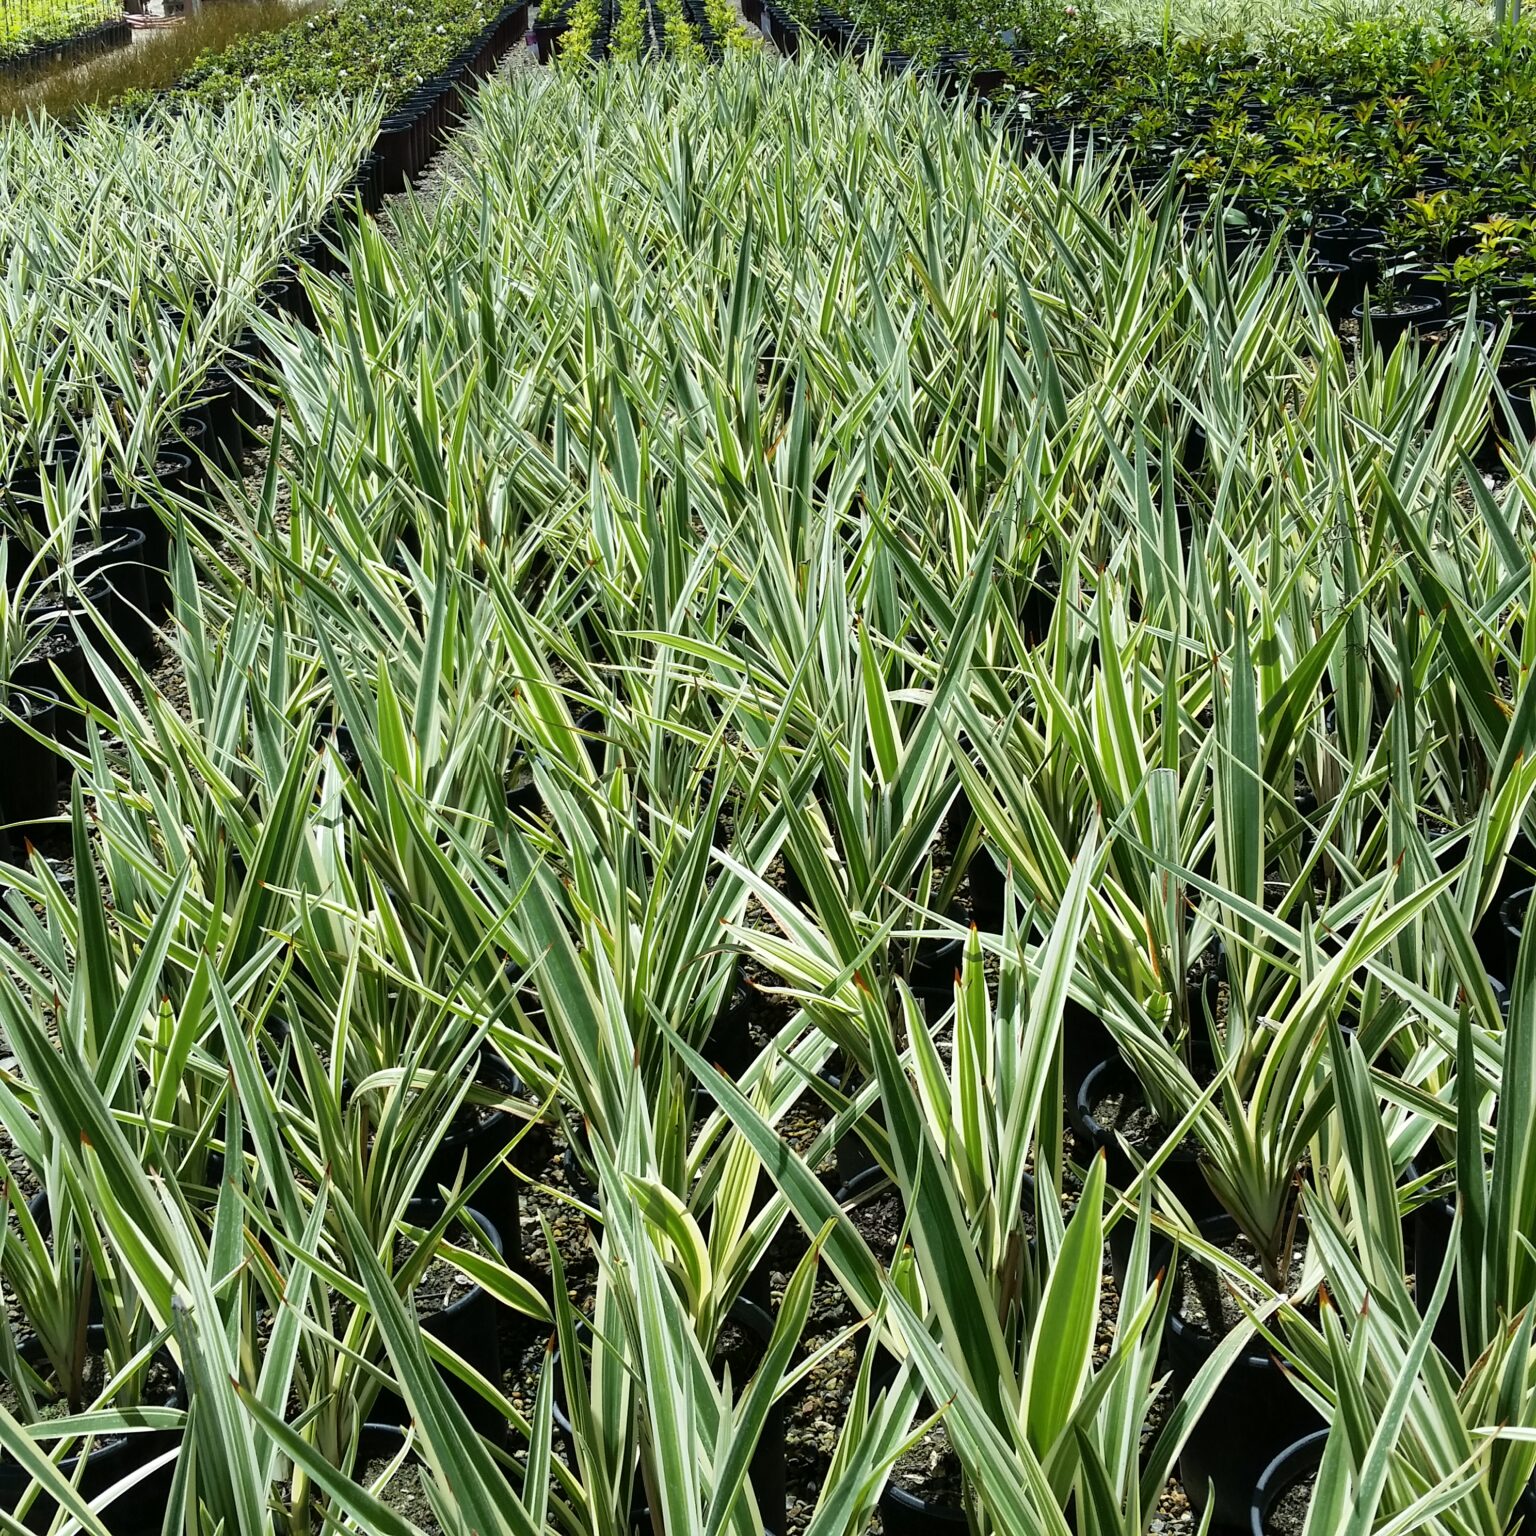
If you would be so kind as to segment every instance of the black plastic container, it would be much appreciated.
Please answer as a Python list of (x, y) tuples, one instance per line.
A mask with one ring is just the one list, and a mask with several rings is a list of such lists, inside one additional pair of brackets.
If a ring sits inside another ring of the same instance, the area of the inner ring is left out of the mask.
[[(1228, 1369), (1189, 1436), (1179, 1462), (1180, 1478), (1196, 1515), (1204, 1513), (1209, 1489), (1214, 1492), (1213, 1525), (1242, 1528), (1247, 1523), (1252, 1492), (1262, 1472), (1286, 1446), (1321, 1427), (1317, 1412), (1302, 1396), (1280, 1364), (1261, 1342), (1251, 1342)], [(1213, 1353), (1218, 1340), (1186, 1319), (1174, 1308), (1169, 1312), (1165, 1337), (1166, 1359), (1176, 1391), (1183, 1393)], [(1236, 1222), (1222, 1214), (1199, 1221), (1200, 1237), (1218, 1247), (1236, 1236)]]
[(54, 483), (72, 474), (78, 463), (78, 447), (72, 442), (60, 440), (51, 445), (45, 453), (29, 462), (22, 463), (13, 468), (0, 491), (0, 511), (8, 512), (14, 520), (30, 522), (36, 526), (44, 527), (42, 491), (42, 483), (45, 476)]
[[(175, 1448), (181, 1436), (177, 1430), (138, 1431), (65, 1458), (56, 1465), (88, 1501), (98, 1498), (124, 1478)], [(136, 1484), (134, 1488), (98, 1512), (98, 1517), (113, 1536), (160, 1536), (174, 1475), (174, 1462), (170, 1462)], [(7, 1456), (0, 1456), (0, 1508), (11, 1514), (22, 1496), (35, 1486), (32, 1477)], [(45, 1493), (39, 1493), (21, 1524), (29, 1531), (46, 1532), (58, 1516), (58, 1505)], [(21, 1342), (21, 1354), (40, 1370), (44, 1369), (41, 1347), (31, 1338)], [(177, 1384), (162, 1406), (185, 1407), (184, 1388), (178, 1375)], [(105, 1349), (105, 1332), (99, 1325), (91, 1327), (87, 1336), (93, 1349)]]
[[(508, 1110), (496, 1109), (480, 1117), (461, 1116), (430, 1159), (418, 1193), (426, 1200), (438, 1199), (438, 1186), (451, 1187), (462, 1171), (464, 1183), (472, 1180), (497, 1158), (515, 1134), (515, 1116)], [(486, 1217), (500, 1237), (502, 1254), (512, 1263), (521, 1255), (520, 1182), (515, 1171), (501, 1163), (473, 1194), (474, 1209)], [(480, 1083), (510, 1097), (520, 1092), (521, 1084), (505, 1065), (493, 1058), (485, 1058), (475, 1076)]]
[(377, 174), (380, 193), (385, 196), (396, 194), (404, 189), (409, 175), (411, 141), (414, 130), (414, 117), (402, 107), (383, 119), (375, 142), (374, 153), (377, 159)]
[(145, 611), (151, 620), (157, 622), (164, 617), (169, 605), (168, 569), (170, 540), (166, 525), (154, 509), (141, 503), (104, 507), (100, 521), (104, 536), (127, 532), (137, 533), (143, 541), (139, 555), (144, 583)]
[(922, 938), (907, 941), (908, 949), (904, 966), (904, 976), (908, 986), (929, 1017), (934, 1019), (954, 1003), (956, 981), (962, 967), (964, 955), (964, 941), (958, 938)]
[(1509, 396), (1510, 412), (1515, 426), (1528, 439), (1536, 436), (1536, 408), (1532, 402), (1533, 392), (1536, 392), (1536, 369), (1531, 373), (1513, 378), (1501, 377), (1500, 381)]
[[(1418, 1206), (1409, 1219), (1415, 1299), (1422, 1314), (1438, 1285), (1445, 1265), (1450, 1259), (1450, 1242), (1455, 1213), (1455, 1198), (1438, 1193)], [(1433, 1343), (1458, 1371), (1465, 1365), (1459, 1319), (1460, 1310), (1458, 1280), (1453, 1276), (1432, 1334)]]
[(1474, 942), (1487, 973), (1507, 987), (1512, 981), (1519, 939), (1536, 872), (1536, 848), (1523, 833), (1517, 835), (1493, 897), (1474, 931)]
[[(1501, 379), (1515, 380), (1536, 373), (1536, 346), (1511, 344), (1506, 347), (1500, 359), (1498, 373)], [(1490, 321), (1490, 328), (1497, 330)]]
[[(153, 468), (153, 478), (168, 492), (182, 492), (201, 484), (203, 476), (189, 451), (162, 446), (156, 453)], [(108, 476), (103, 484), (109, 505), (128, 504), (134, 500), (137, 488), (129, 477)], [(200, 422), (194, 431), (200, 443), (206, 440), (207, 428)]]
[(1414, 292), (1410, 290), (1380, 309), (1370, 296), (1354, 307), (1353, 318), (1361, 324), (1363, 345), (1368, 331), (1373, 344), (1383, 352), (1390, 352), (1409, 330), (1446, 319), (1444, 300), (1432, 295)]
[(1489, 974), (1508, 983), (1512, 983), (1524, 927), (1536, 887), (1524, 883), (1509, 892), (1499, 904), (1497, 911), (1500, 967), (1489, 964)]
[[(500, 1304), (480, 1286), (470, 1286), (465, 1294), (445, 1308), (422, 1319), (422, 1330), (453, 1350), (490, 1382), (499, 1382), (501, 1373), (500, 1336)], [(475, 1429), (482, 1435), (499, 1441), (506, 1435), (506, 1422), (491, 1405), (450, 1373), (442, 1371), (445, 1383)], [(377, 1399), (372, 1413), (380, 1423), (406, 1422), (406, 1404), (395, 1392), (385, 1392)], [(442, 1200), (418, 1199), (407, 1208), (407, 1219), (418, 1226), (430, 1227), (441, 1215)], [(473, 1208), (465, 1208), (462, 1219), (475, 1222), (498, 1255), (504, 1250), (501, 1233), (485, 1215)]]
[[(39, 741), (17, 722), (6, 718), (0, 722), (0, 807), (4, 820), (25, 831), (58, 814), (60, 802), (59, 759), (49, 740)], [(46, 738), (54, 738), (59, 715), (57, 694), (46, 688), (23, 690), (13, 687), (7, 698), (8, 708)]]
[(1251, 1536), (1267, 1536), (1267, 1521), (1284, 1496), (1318, 1471), (1327, 1442), (1328, 1429), (1320, 1429), (1299, 1439), (1284, 1449), (1264, 1470), (1258, 1479), (1251, 1499), (1247, 1529)]
[(147, 562), (145, 533), (138, 528), (120, 525), (112, 528), (103, 526), (101, 542), (84, 547), (76, 546), (73, 568), (78, 579), (98, 576), (105, 581), (113, 599), (109, 606), (114, 633), (134, 655), (141, 658), (148, 655), (154, 648), (155, 628), (151, 619), (146, 570)]
[(878, 1506), (885, 1536), (928, 1536), (935, 1532), (969, 1530), (969, 1523), (962, 1506), (926, 1500), (908, 1490), (888, 1482), (881, 1493)]
[(1308, 264), (1308, 274), (1323, 293), (1325, 310), (1335, 327), (1350, 317), (1354, 308), (1360, 301), (1360, 289), (1351, 269), (1346, 263), (1315, 256)]
[(1347, 219), (1340, 214), (1318, 213), (1309, 220), (1297, 219), (1287, 227), (1287, 240), (1296, 247), (1309, 242), (1315, 251), (1321, 251), (1326, 243), (1333, 249), (1337, 249), (1338, 242), (1349, 230)]
[(1379, 266), (1381, 246), (1386, 237), (1382, 229), (1371, 226), (1352, 225), (1342, 217), (1336, 225), (1331, 222), (1314, 226), (1312, 233), (1312, 248), (1324, 258), (1354, 266), (1353, 257), (1357, 251), (1369, 252), (1369, 264), (1373, 270)]

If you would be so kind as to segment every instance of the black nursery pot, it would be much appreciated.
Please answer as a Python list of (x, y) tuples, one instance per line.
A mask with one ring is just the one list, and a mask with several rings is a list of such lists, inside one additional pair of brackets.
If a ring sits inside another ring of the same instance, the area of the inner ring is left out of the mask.
[(145, 533), (136, 528), (103, 526), (101, 543), (77, 549), (75, 569), (80, 576), (100, 575), (116, 600), (112, 607), (114, 631), (134, 655), (143, 658), (153, 649), (155, 631), (150, 616)]
[[(166, 491), (181, 492), (201, 482), (191, 453), (162, 446), (156, 453), (153, 469), (154, 477)], [(121, 502), (131, 502), (136, 486), (114, 477), (108, 480), (106, 488), (114, 500)], [(182, 423), (182, 431), (192, 428), (200, 443), (206, 439), (207, 427), (200, 421), (194, 428), (190, 418)]]
[(1510, 892), (1500, 904), (1498, 910), (1499, 940), (1501, 967), (1497, 970), (1490, 964), (1489, 973), (1502, 980), (1512, 981), (1526, 919), (1536, 887), (1524, 884)]
[(142, 504), (106, 507), (101, 514), (101, 525), (104, 538), (131, 533), (142, 539), (142, 546), (135, 557), (128, 553), (121, 559), (136, 558), (141, 570), (144, 588), (144, 611), (150, 620), (157, 622), (163, 618), (169, 607), (169, 586), (167, 576), (169, 560), (169, 535), (166, 526), (154, 509)]
[[(62, 1475), (74, 1483), (87, 1502), (98, 1498), (122, 1479), (174, 1448), (181, 1438), (178, 1430), (138, 1431), (68, 1457), (57, 1464)], [(162, 1529), (176, 1464), (169, 1462), (97, 1514), (112, 1536), (157, 1536)], [(25, 1493), (34, 1486), (34, 1479), (7, 1455), (0, 1455), (0, 1509), (12, 1514)], [(30, 1532), (47, 1532), (59, 1513), (57, 1504), (45, 1493), (39, 1493), (21, 1523)], [(21, 1343), (22, 1356), (36, 1367), (42, 1363), (42, 1350), (31, 1337)], [(178, 1375), (176, 1388), (162, 1406), (185, 1407), (184, 1391)], [(105, 1331), (97, 1324), (87, 1332), (93, 1350), (105, 1347)]]
[(200, 411), (206, 424), (205, 450), (214, 466), (223, 472), (231, 473), (237, 470), (250, 434), (245, 423), (246, 407), (236, 372), (226, 368), (214, 368), (207, 374), (200, 392), (194, 399), (194, 408)]
[(1536, 437), (1536, 408), (1532, 402), (1533, 392), (1536, 392), (1536, 369), (1529, 374), (1511, 379), (1501, 378), (1502, 383), (1510, 398), (1511, 414), (1517, 427), (1527, 438)]
[(1110, 1031), (1101, 1018), (1069, 997), (1065, 1004), (1062, 1024), (1063, 1070), (1070, 1119), (1081, 1135), (1082, 1129), (1072, 1117), (1080, 1086), (1088, 1074), (1095, 1068), (1112, 1060), (1119, 1062), (1118, 1050)]
[[(1385, 239), (1385, 231), (1375, 227), (1352, 225), (1340, 218), (1338, 225), (1320, 223), (1313, 229), (1312, 240), (1313, 250), (1326, 259), (1337, 261), (1353, 268), (1363, 265), (1368, 266), (1373, 274), (1378, 269), (1381, 244)], [(1360, 262), (1355, 261), (1356, 253), (1362, 253)]]
[(1308, 266), (1308, 273), (1324, 295), (1326, 313), (1336, 326), (1349, 317), (1360, 300), (1360, 289), (1349, 266), (1345, 263), (1324, 258), (1314, 258)]
[(916, 998), (930, 1016), (935, 1016), (954, 1003), (956, 978), (963, 962), (964, 941), (960, 939), (924, 938), (911, 941), (904, 971), (905, 980)]
[(1444, 319), (1446, 312), (1443, 300), (1435, 296), (1408, 292), (1386, 307), (1379, 308), (1365, 300), (1354, 307), (1353, 318), (1361, 323), (1363, 340), (1367, 308), (1370, 308), (1370, 333), (1376, 347), (1385, 352), (1391, 351), (1403, 335), (1411, 328)]
[[(1216, 1528), (1246, 1525), (1252, 1491), (1263, 1471), (1283, 1448), (1322, 1426), (1319, 1417), (1266, 1348), (1251, 1343), (1226, 1372), (1188, 1438), (1179, 1463), (1180, 1476), (1193, 1508), (1203, 1514), (1210, 1489), (1214, 1494), (1213, 1524)], [(1184, 1391), (1214, 1352), (1218, 1339), (1182, 1317), (1176, 1308), (1169, 1311), (1165, 1340), (1166, 1359), (1177, 1391)], [(1200, 1237), (1218, 1247), (1237, 1234), (1236, 1221), (1224, 1214), (1199, 1221)]]
[[(49, 743), (35, 739), (18, 723), (8, 719), (0, 722), (0, 749), (4, 765), (0, 780), (0, 812), (6, 821), (27, 830), (59, 813), (59, 758)], [(13, 687), (8, 698), (9, 708), (47, 738), (55, 736), (58, 717), (58, 697), (52, 690), (39, 688), (24, 692)]]
[(414, 122), (413, 114), (402, 109), (385, 118), (381, 124), (374, 150), (377, 160), (377, 179), (381, 197), (402, 192), (408, 178)]
[[(1294, 245), (1310, 242), (1314, 251), (1321, 251), (1326, 243), (1330, 249), (1337, 249), (1339, 240), (1349, 232), (1348, 222), (1342, 214), (1318, 213), (1309, 221), (1295, 221), (1287, 228), (1287, 239)], [(1354, 244), (1363, 243), (1357, 239)]]
[[(422, 1330), (453, 1350), (490, 1382), (500, 1381), (501, 1365), (499, 1330), (501, 1310), (494, 1297), (478, 1286), (471, 1286), (465, 1294), (446, 1308), (421, 1320)], [(507, 1423), (491, 1405), (450, 1373), (443, 1371), (444, 1382), (472, 1425), (482, 1436), (499, 1441), (506, 1433)], [(406, 1404), (396, 1393), (382, 1393), (374, 1405), (374, 1414), (380, 1423), (406, 1423)], [(407, 1208), (407, 1219), (419, 1226), (430, 1226), (442, 1212), (441, 1200), (417, 1199)], [(498, 1255), (503, 1252), (502, 1235), (489, 1219), (473, 1208), (465, 1207), (462, 1220), (475, 1222)]]
[[(1074, 1130), (1090, 1147), (1105, 1152), (1107, 1181), (1119, 1188), (1128, 1188), (1139, 1176), (1137, 1166), (1116, 1130), (1105, 1126), (1093, 1116), (1093, 1106), (1114, 1090), (1138, 1097), (1140, 1092), (1133, 1070), (1116, 1054), (1100, 1060), (1083, 1075), (1068, 1103), (1068, 1116)], [(1180, 1145), (1164, 1160), (1158, 1173), (1165, 1185), (1195, 1220), (1214, 1219), (1221, 1209), (1202, 1172), (1197, 1154), (1191, 1149)], [(1111, 1255), (1117, 1278), (1122, 1277), (1134, 1233), (1130, 1222), (1120, 1222), (1113, 1228), (1110, 1241)]]
[(908, 1490), (888, 1482), (880, 1495), (879, 1508), (884, 1536), (926, 1536), (935, 1531), (963, 1531), (969, 1529), (969, 1523), (962, 1506), (924, 1498)]
[(1536, 849), (1523, 834), (1517, 834), (1494, 897), (1474, 931), (1474, 944), (1488, 974), (1508, 987), (1512, 980), (1519, 939), (1532, 889), (1533, 868), (1536, 864)]
[[(1508, 345), (1501, 356), (1497, 374), (1505, 382), (1536, 374), (1536, 346)], [(1491, 331), (1497, 331), (1492, 322), (1487, 322)]]
[[(418, 1193), (425, 1200), (436, 1200), (439, 1186), (452, 1186), (462, 1170), (465, 1183), (477, 1177), (503, 1150), (516, 1131), (512, 1112), (498, 1108), (469, 1122), (461, 1118), (430, 1159)], [(504, 1258), (514, 1262), (521, 1254), (520, 1185), (515, 1171), (501, 1163), (474, 1192), (474, 1209), (484, 1215), (500, 1236)], [(516, 1077), (500, 1061), (486, 1057), (476, 1075), (479, 1082), (510, 1097), (522, 1088)]]
[(59, 440), (53, 443), (30, 463), (14, 466), (0, 490), (0, 506), (14, 505), (17, 510), (35, 522), (40, 522), (42, 515), (42, 482), (45, 475), (51, 481), (72, 474), (78, 462), (79, 450), (75, 442)]
[(1326, 1446), (1329, 1430), (1321, 1429), (1299, 1439), (1282, 1451), (1260, 1475), (1252, 1495), (1247, 1526), (1250, 1536), (1267, 1536), (1267, 1523), (1283, 1498), (1317, 1472)]
[[(1450, 1243), (1455, 1213), (1455, 1199), (1437, 1195), (1417, 1207), (1410, 1218), (1415, 1299), (1422, 1315), (1439, 1282), (1444, 1267), (1450, 1258)], [(1433, 1343), (1453, 1366), (1460, 1369), (1464, 1364), (1459, 1318), (1460, 1310), (1457, 1278), (1453, 1276), (1432, 1334)]]
[(751, 1035), (751, 1021), (757, 1006), (757, 995), (745, 981), (738, 976), (723, 1002), (703, 1046), (703, 1056), (732, 1080), (737, 1080), (747, 1072), (756, 1060), (758, 1051)]
[[(40, 690), (58, 694), (53, 733), (56, 739), (67, 745), (80, 746), (85, 740), (83, 721), (60, 688), (60, 677), (75, 694), (89, 697), (95, 685), (94, 675), (90, 672), (81, 646), (59, 610), (53, 614), (28, 615), (51, 627), (45, 637), (48, 653), (34, 656), (17, 668), (12, 680), (12, 688), (37, 694)], [(59, 773), (67, 775), (67, 766), (60, 760)]]

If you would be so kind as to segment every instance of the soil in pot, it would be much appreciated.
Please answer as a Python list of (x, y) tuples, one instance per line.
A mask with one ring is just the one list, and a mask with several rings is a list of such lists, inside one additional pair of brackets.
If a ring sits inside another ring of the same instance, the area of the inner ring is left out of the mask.
[(935, 1531), (968, 1529), (963, 1507), (963, 1485), (960, 1463), (941, 1420), (896, 1461), (880, 1500), (879, 1507), (885, 1536), (926, 1536)]
[[(394, 1512), (412, 1523), (428, 1536), (439, 1536), (441, 1529), (422, 1484), (420, 1466), (411, 1460), (400, 1467), (394, 1476), (379, 1492), (380, 1500)], [(370, 1486), (387, 1472), (394, 1457), (385, 1456), (363, 1465), (359, 1481)]]
[(1304, 1531), (1316, 1478), (1315, 1472), (1304, 1480), (1290, 1486), (1281, 1494), (1265, 1517), (1260, 1536), (1299, 1536)]
[(842, 1193), (843, 1198), (858, 1201), (848, 1212), (849, 1218), (879, 1262), (887, 1266), (893, 1261), (905, 1227), (905, 1211), (899, 1191), (888, 1185), (880, 1192), (861, 1199), (866, 1190), (878, 1189), (884, 1179), (883, 1173), (876, 1167)]
[(1376, 347), (1384, 352), (1390, 351), (1407, 331), (1440, 320), (1443, 315), (1443, 301), (1438, 297), (1409, 292), (1401, 294), (1389, 301), (1375, 302), (1369, 296), (1354, 308), (1352, 316), (1362, 327), (1362, 342), (1365, 336), (1365, 317), (1368, 308), (1370, 313), (1370, 337)]
[[(163, 1431), (97, 1439), (88, 1453), (67, 1456), (59, 1465), (64, 1477), (74, 1480), (85, 1498), (96, 1499), (134, 1470), (165, 1454), (175, 1443), (176, 1431)], [(115, 1536), (151, 1536), (162, 1528), (166, 1503), (174, 1475), (174, 1464), (168, 1464), (98, 1513), (104, 1525)], [(182, 1381), (167, 1355), (155, 1359), (143, 1383), (142, 1402), (175, 1406), (182, 1405)], [(0, 1508), (11, 1513), (33, 1485), (33, 1479), (8, 1456), (0, 1453)], [(48, 1531), (59, 1510), (48, 1496), (39, 1494), (21, 1521), (28, 1531)], [(104, 1356), (94, 1353), (87, 1361), (85, 1400), (94, 1399), (103, 1386)], [(70, 1405), (62, 1398), (51, 1404), (39, 1404), (38, 1424), (68, 1416)], [(10, 1382), (0, 1382), (0, 1404), (15, 1415), (20, 1405)], [(30, 1339), (23, 1344), (23, 1352), (38, 1366), (41, 1354)], [(91, 1330), (99, 1343), (100, 1329)]]

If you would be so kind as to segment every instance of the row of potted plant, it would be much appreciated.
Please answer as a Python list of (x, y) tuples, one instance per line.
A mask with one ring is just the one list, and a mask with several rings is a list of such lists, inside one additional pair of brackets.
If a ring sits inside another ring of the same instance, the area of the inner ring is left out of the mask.
[[(13, 127), (4, 160), (7, 179), (26, 195), (13, 201), (13, 232), (48, 279), (29, 286), (7, 359), (12, 397), (22, 409), (0, 487), (8, 573), (1, 671), (10, 752), (0, 791), (10, 841), (41, 835), (70, 782), (48, 745), (81, 749), (91, 712), (107, 707), (112, 687), (100, 665), (148, 655), (167, 600), (168, 529), (137, 498), (145, 479), (176, 496), (195, 493), (209, 459), (227, 471), (237, 466), (254, 404), (242, 380), (259, 350), (245, 322), (260, 310), (303, 312), (303, 291), (282, 255), (305, 229), (304, 251), (318, 262), (350, 197), (373, 209), (439, 147), (467, 87), (522, 35), (522, 11), (508, 10), (429, 87), (403, 102), (362, 156), (377, 113), (369, 100), (307, 108), (248, 99), (222, 109), (167, 104), (136, 119), (134, 133), (122, 134), (120, 120), (95, 115), (67, 138), (42, 122)], [(166, 139), (188, 138), (231, 167), (227, 180), (187, 185), (185, 161), (161, 158)], [(64, 206), (85, 201), (96, 211), (95, 238), (65, 245), (58, 231), (76, 226)], [(36, 367), (62, 325), (71, 329), (74, 355)], [(91, 272), (110, 268), (114, 287), (91, 292)], [(244, 151), (260, 138), (264, 153), (255, 161)], [(274, 113), (285, 135), (273, 149)]]
[(502, 8), (485, 0), (416, 0), (409, 6), (383, 6), (375, 0), (342, 0), (316, 14), (270, 32), (255, 34), (197, 60), (173, 88), (174, 94), (207, 103), (222, 102), (242, 93), (253, 80), (302, 100), (380, 94), (389, 109), (442, 77), (459, 55), (492, 25)]
[(1021, 163), (990, 124), (904, 80), (743, 59), (489, 85), (442, 204), (341, 230), (346, 271), (300, 273), (307, 315), (253, 320), (272, 373), (273, 455), (259, 483), (214, 472), (195, 498), (145, 491), (181, 540), (173, 598), (184, 701), (133, 662), (76, 780), (73, 893), (41, 859), (11, 870), (0, 1014), (19, 1067), (0, 1087), (17, 1173), (0, 1273), (27, 1301), (25, 1432), (0, 1414), (0, 1446), (92, 1532), (131, 1496), (124, 1478), (74, 1494), (39, 1453), (133, 1433), (163, 1462), (172, 1529), (205, 1512), (231, 1528), (604, 1532), (971, 1527), (1082, 1536), (1147, 1530), (1174, 1473), (1225, 1522), (1279, 1486), (1257, 1431), (1332, 1426), (1315, 1460), (1314, 1529), (1505, 1531), (1530, 1481), (1528, 1135), (1530, 946), (1514, 942), (1529, 799), (1529, 435), (1503, 419), (1496, 488), (1469, 467), (1505, 404), (1483, 343), (1352, 356), (1278, 240), (1231, 260), (1219, 221), (1148, 216), (1098, 160)]
[(1441, 292), (1528, 311), (1536, 304), (1536, 274), (1527, 227), (1536, 198), (1522, 155), (1536, 87), (1529, 24), (1511, 23), (1491, 32), (1481, 17), (1325, 17), (1283, 33), (1145, 37), (1091, 6), (1007, 5), (966, 14), (888, 6), (872, 0), (840, 12), (816, 6), (784, 18), (788, 30), (806, 28), (839, 48), (885, 48), (888, 68), (926, 67), (951, 84), (962, 80), (994, 96), (1003, 92), (1037, 137), (1092, 128), (1103, 147), (1119, 147), (1156, 175), (1168, 173), (1201, 195), (1217, 195), (1269, 221), (1334, 215), (1380, 232), (1393, 256), (1425, 267)]
[(127, 40), (127, 28), (122, 5), (109, 0), (14, 0), (0, 16), (0, 70), (10, 73), (45, 59), (82, 56), (92, 50)]

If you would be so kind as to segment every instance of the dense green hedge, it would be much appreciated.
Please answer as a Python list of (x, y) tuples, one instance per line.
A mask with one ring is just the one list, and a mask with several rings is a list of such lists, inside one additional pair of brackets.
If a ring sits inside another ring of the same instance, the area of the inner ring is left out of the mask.
[(1305, 26), (1257, 35), (1138, 37), (1090, 2), (998, 4), (980, 0), (846, 0), (853, 21), (885, 38), (888, 47), (932, 63), (949, 51), (965, 54), (967, 66), (1002, 66), (1019, 101), (1045, 121), (1093, 124), (1108, 129), (1156, 166), (1177, 159), (1194, 192), (1224, 192), (1265, 219), (1330, 210), (1385, 229), (1394, 247), (1434, 266), (1457, 288), (1536, 288), (1536, 27), (1527, 22), (1497, 33), (1467, 11), (1449, 11), (1434, 20), (1388, 15), (1343, 20), (1313, 13)]
[(487, 26), (499, 8), (482, 0), (415, 0), (409, 5), (386, 3), (381, 0), (342, 0), (330, 10), (274, 32), (255, 35), (196, 62), (175, 88), (204, 100), (225, 100), (251, 81), (280, 85), (300, 99), (334, 92), (379, 89), (395, 100), (438, 71), (472, 38)]

